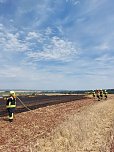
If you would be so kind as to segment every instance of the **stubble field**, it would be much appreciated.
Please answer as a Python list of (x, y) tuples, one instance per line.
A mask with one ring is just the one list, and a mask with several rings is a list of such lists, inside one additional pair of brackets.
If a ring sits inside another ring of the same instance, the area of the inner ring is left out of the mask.
[[(14, 122), (10, 124), (7, 120), (5, 111), (1, 113), (0, 122), (0, 151), (3, 152), (45, 152), (84, 152), (88, 151), (94, 152), (92, 151), (99, 152), (113, 152), (113, 139), (114, 131), (113, 133), (114, 126), (113, 128), (114, 116), (114, 96), (110, 95), (107, 100), (103, 100), (99, 102), (96, 100), (94, 100), (90, 97), (78, 96), (78, 98), (69, 96), (59, 97), (61, 96), (50, 98), (48, 101), (52, 101), (49, 107), (47, 103), (47, 98), (45, 99), (46, 105), (40, 107), (35, 104), (34, 110), (30, 111), (27, 111), (21, 107), (17, 108), (15, 115)], [(33, 103), (29, 103), (29, 107), (33, 108)], [(59, 103), (54, 105), (52, 103), (54, 100)], [(60, 103), (60, 98), (64, 102)]]

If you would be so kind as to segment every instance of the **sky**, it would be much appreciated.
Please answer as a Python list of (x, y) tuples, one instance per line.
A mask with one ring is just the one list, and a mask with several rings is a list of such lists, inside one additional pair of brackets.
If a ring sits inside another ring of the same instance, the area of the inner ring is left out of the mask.
[(114, 7), (114, 0), (44, 0), (0, 0), (0, 89), (26, 89), (49, 90), (79, 90), (105, 88), (114, 88)]

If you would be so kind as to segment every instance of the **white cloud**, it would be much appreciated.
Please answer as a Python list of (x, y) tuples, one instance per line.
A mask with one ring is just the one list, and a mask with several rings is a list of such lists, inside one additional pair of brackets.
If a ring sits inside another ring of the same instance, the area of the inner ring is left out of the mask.
[[(27, 32), (23, 31), (22, 30), (18, 32), (14, 30), (10, 31), (4, 27), (5, 28), (1, 30), (0, 35), (1, 36), (0, 43), (1, 52), (0, 59), (0, 64), (3, 65), (8, 65), (4, 67), (1, 66), (0, 71), (0, 80), (4, 78), (13, 80), (14, 79), (18, 81), (18, 80), (22, 82), (25, 81), (24, 83), (28, 81), (32, 82), (39, 81), (43, 80), (43, 82), (47, 83), (47, 77), (51, 77), (50, 78), (48, 82), (54, 81), (55, 77), (55, 73), (58, 79), (63, 79), (64, 75), (63, 73), (59, 73), (57, 69), (55, 67), (55, 72), (52, 74), (51, 75), (52, 68), (45, 69), (44, 71), (39, 67), (37, 61), (41, 65), (40, 61), (60, 61), (65, 62), (72, 61), (75, 56), (77, 56), (77, 55), (79, 48), (74, 45), (73, 43), (66, 39), (55, 36), (50, 36), (50, 32), (52, 32), (51, 28), (49, 27), (47, 31), (49, 32), (49, 33), (46, 33), (46, 31), (31, 31)], [(18, 52), (20, 52), (24, 53), (24, 55), (18, 54)], [(22, 55), (19, 58), (18, 55)], [(30, 72), (31, 73), (33, 74), (31, 76)], [(31, 86), (33, 85), (32, 83)]]
[(48, 35), (52, 34), (52, 29), (49, 27), (47, 27), (45, 31), (45, 34)]
[(66, 0), (66, 2), (69, 2), (73, 4), (74, 5), (80, 4), (80, 1), (78, 0)]
[(72, 42), (66, 41), (62, 39), (61, 39), (58, 37), (53, 37), (51, 40), (50, 44), (48, 44), (44, 45), (43, 50), (39, 52), (40, 51), (34, 52), (30, 52), (28, 53), (28, 57), (36, 61), (43, 60), (52, 60), (65, 61), (66, 59), (66, 62), (70, 60), (72, 60), (73, 57), (75, 57), (73, 56), (77, 54), (78, 50), (79, 49), (74, 47)]
[(4, 29), (3, 28), (3, 24), (0, 23), (0, 30)]
[(17, 7), (16, 16), (17, 19), (16, 22), (22, 25), (23, 21), (24, 23), (26, 18), (22, 16), (26, 16), (29, 17), (26, 15), (30, 13), (30, 15), (33, 11), (34, 15), (34, 17), (33, 15), (31, 20), (31, 17), (27, 25), (29, 28), (29, 24), (31, 27), (31, 24), (33, 28), (36, 27), (40, 26), (47, 21), (48, 21), (48, 19), (50, 16), (54, 11), (55, 5), (52, 7), (51, 6), (53, 2), (49, 1), (51, 0), (47, 0), (33, 1), (29, 0), (29, 3), (28, 0), (24, 0), (23, 2), (22, 0), (19, 2), (19, 6)]
[(8, 30), (4, 28), (3, 30), (3, 27), (0, 33), (0, 38), (1, 36), (0, 43), (0, 47), (2, 51), (13, 52), (23, 52), (27, 50), (28, 48), (27, 42), (26, 44), (23, 40), (22, 41), (19, 37), (19, 33), (15, 33), (15, 35), (13, 32), (9, 32)]
[(109, 50), (110, 48), (109, 44), (106, 42), (103, 43), (95, 47), (95, 49), (102, 50)]
[[(4, 55), (4, 53), (3, 51), (11, 53), (12, 51), (12, 53), (24, 52), (25, 54), (25, 59), (26, 61), (26, 57), (34, 62), (34, 61), (47, 60), (70, 61), (76, 55), (79, 50), (79, 48), (73, 44), (73, 43), (68, 40), (55, 36), (51, 37), (49, 33), (51, 32), (52, 34), (52, 31), (50, 27), (48, 27), (46, 32), (45, 30), (41, 32), (31, 31), (25, 33), (24, 31), (18, 32), (13, 31), (9, 31), (6, 29), (2, 29), (0, 33), (1, 38), (0, 41), (0, 47)], [(2, 25), (1, 26), (2, 28)]]
[(42, 34), (37, 32), (29, 32), (26, 38), (27, 42), (29, 40), (33, 40), (31, 41), (36, 40), (38, 41), (36, 42), (42, 43), (44, 39)]
[[(5, 65), (1, 67), (0, 70), (0, 77), (13, 78), (15, 78), (21, 76), (21, 74), (22, 72), (20, 67), (16, 67), (14, 64), (14, 66), (10, 65)], [(10, 63), (9, 62), (9, 64), (10, 64)]]
[(0, 3), (4, 3), (8, 1), (6, 0), (0, 0)]
[(99, 8), (103, 6), (103, 4), (107, 1), (105, 0), (100, 0), (102, 1), (97, 0), (93, 0), (89, 1), (91, 0), (86, 0), (85, 2), (85, 6), (84, 7), (86, 8), (84, 12), (87, 13), (94, 13), (94, 11), (101, 9)]
[(97, 58), (96, 57), (96, 61), (100, 61), (104, 63), (105, 61), (105, 63), (114, 62), (114, 56), (110, 56), (107, 54), (105, 54), (101, 56)]
[(29, 48), (28, 47), (25, 43), (22, 42), (24, 41), (19, 40), (17, 36), (12, 34), (9, 34), (8, 32), (7, 37), (6, 46), (5, 44), (6, 48), (7, 51), (22, 52), (25, 51)]

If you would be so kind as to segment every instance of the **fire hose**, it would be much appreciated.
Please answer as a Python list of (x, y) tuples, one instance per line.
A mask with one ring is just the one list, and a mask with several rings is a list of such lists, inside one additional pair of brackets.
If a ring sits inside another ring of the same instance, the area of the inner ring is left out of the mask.
[(16, 97), (25, 108), (29, 111), (31, 111), (31, 109), (27, 107), (19, 97)]

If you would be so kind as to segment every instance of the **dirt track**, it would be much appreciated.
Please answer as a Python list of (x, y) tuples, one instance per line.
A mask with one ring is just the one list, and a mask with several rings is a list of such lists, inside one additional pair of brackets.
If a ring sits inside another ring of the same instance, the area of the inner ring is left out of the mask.
[(83, 99), (78, 101), (74, 101), (65, 103), (58, 104), (37, 109), (32, 111), (27, 112), (19, 113), (15, 115), (15, 119), (13, 123), (11, 124), (7, 121), (6, 117), (1, 117), (0, 120), (0, 129), (1, 127), (0, 134), (1, 134), (0, 139), (0, 152), (30, 152), (31, 150), (29, 146), (29, 149), (27, 148), (30, 144), (35, 142), (36, 140), (37, 139), (45, 135), (49, 136), (48, 135), (52, 130), (53, 129), (66, 119), (66, 116), (73, 113), (77, 111), (78, 112), (83, 111), (83, 108), (90, 106), (94, 104), (97, 104), (98, 102), (91, 99), (92, 98), (86, 98), (88, 99)]

